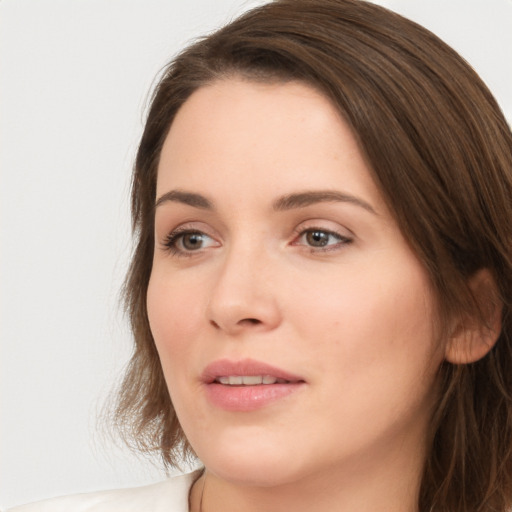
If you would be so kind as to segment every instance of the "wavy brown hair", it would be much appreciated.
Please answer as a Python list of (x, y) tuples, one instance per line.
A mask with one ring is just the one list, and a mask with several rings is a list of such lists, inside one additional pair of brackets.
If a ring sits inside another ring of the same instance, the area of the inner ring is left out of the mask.
[(124, 433), (140, 450), (160, 452), (166, 465), (176, 464), (182, 456), (192, 453), (174, 412), (150, 330), (146, 308), (146, 294), (151, 271), (154, 246), (154, 210), (157, 168), (161, 148), (177, 111), (196, 89), (216, 81), (235, 76), (263, 82), (299, 80), (312, 86), (328, 97), (353, 131), (379, 188), (402, 232), (428, 272), (438, 302), (441, 326), (454, 317), (472, 319), (480, 315), (467, 280), (480, 269), (488, 269), (498, 286), (503, 308), (502, 331), (493, 349), (480, 361), (462, 366), (444, 362), (439, 370), (440, 397), (432, 418), (431, 436), (419, 494), (420, 512), (505, 512), (512, 504), (512, 313), (512, 134), (496, 102), (479, 77), (459, 55), (429, 31), (381, 7), (360, 0), (278, 0), (248, 12), (225, 27), (190, 46), (169, 64), (153, 95), (134, 170), (132, 194), (132, 220), (136, 244), (125, 288), (125, 297), (136, 346), (119, 397), (116, 418)]

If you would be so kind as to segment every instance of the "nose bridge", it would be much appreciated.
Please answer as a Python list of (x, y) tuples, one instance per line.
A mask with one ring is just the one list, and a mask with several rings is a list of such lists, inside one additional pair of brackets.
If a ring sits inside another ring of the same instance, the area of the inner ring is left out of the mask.
[(225, 256), (219, 264), (218, 274), (211, 291), (208, 312), (210, 322), (219, 328), (228, 332), (238, 332), (247, 328), (269, 329), (275, 327), (279, 321), (279, 310), (276, 297), (272, 286), (273, 260), (264, 244), (257, 242), (256, 237), (246, 236), (232, 244), (226, 249)]

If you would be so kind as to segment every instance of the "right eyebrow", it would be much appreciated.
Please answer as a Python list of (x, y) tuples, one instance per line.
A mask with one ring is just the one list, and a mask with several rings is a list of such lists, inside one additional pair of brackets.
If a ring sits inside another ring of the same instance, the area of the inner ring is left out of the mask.
[(213, 206), (210, 200), (200, 194), (188, 192), (177, 190), (172, 190), (162, 195), (156, 200), (155, 205), (155, 209), (168, 201), (181, 203), (197, 208), (209, 210), (213, 210)]

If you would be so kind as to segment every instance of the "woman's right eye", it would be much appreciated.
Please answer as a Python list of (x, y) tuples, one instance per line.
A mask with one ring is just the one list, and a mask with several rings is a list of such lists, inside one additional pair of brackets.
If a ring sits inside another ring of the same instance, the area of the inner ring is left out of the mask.
[(170, 251), (173, 255), (184, 256), (190, 256), (194, 253), (206, 248), (220, 246), (213, 238), (201, 231), (184, 229), (184, 230), (179, 229), (170, 233), (165, 239), (163, 244), (166, 250)]

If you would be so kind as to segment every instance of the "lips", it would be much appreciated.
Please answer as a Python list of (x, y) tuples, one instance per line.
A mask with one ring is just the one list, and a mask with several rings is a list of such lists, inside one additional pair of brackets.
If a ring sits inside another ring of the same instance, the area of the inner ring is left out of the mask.
[[(287, 382), (303, 382), (304, 380), (300, 376), (294, 375), (279, 368), (257, 361), (250, 359), (246, 359), (238, 361), (234, 361), (223, 359), (209, 364), (202, 373), (201, 380), (206, 383), (212, 383), (217, 379), (224, 377), (247, 377), (256, 376), (267, 377)], [(274, 384), (274, 382), (267, 382), (267, 384)]]
[(249, 359), (234, 361), (223, 359), (214, 362), (207, 366), (201, 375), (201, 379), (204, 383), (207, 398), (215, 406), (230, 411), (247, 412), (262, 408), (288, 396), (302, 388), (306, 384), (304, 379), (279, 368), (257, 361)]
[(284, 379), (280, 379), (271, 375), (246, 375), (242, 376), (238, 375), (231, 375), (229, 376), (224, 376), (216, 378), (215, 381), (221, 384), (234, 386), (235, 385), (269, 385), (279, 383), (285, 383), (290, 382)]

